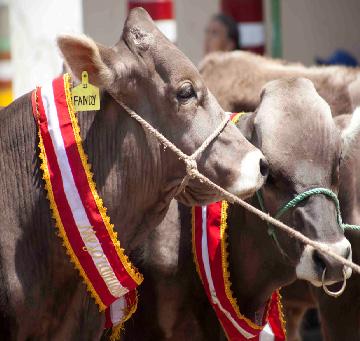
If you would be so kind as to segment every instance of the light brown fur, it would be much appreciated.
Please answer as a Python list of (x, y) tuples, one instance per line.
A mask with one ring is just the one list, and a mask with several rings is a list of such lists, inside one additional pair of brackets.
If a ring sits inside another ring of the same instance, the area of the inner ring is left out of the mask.
[(347, 113), (352, 112), (359, 103), (360, 83), (360, 68), (348, 68), (340, 66), (322, 66), (306, 67), (298, 63), (291, 63), (281, 60), (276, 60), (243, 51), (235, 51), (224, 53), (218, 52), (205, 57), (199, 66), (200, 72), (204, 78), (207, 85), (224, 109), (232, 112), (245, 111), (254, 111), (259, 102), (262, 87), (269, 81), (276, 79), (292, 77), (304, 77), (310, 79), (314, 84), (319, 94), (329, 103), (332, 112), (334, 116)]

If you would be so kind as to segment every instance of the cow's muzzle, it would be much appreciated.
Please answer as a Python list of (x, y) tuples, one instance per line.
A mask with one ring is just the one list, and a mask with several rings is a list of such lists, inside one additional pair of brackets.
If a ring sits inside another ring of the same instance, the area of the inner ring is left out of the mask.
[[(352, 272), (351, 268), (345, 267), (341, 262), (321, 253), (310, 246), (306, 246), (304, 249), (296, 269), (297, 278), (307, 280), (316, 286), (320, 287), (324, 285), (328, 286), (338, 282), (342, 282), (344, 278), (347, 279), (351, 276)], [(333, 252), (340, 256), (345, 258), (350, 261), (352, 260), (352, 255), (351, 246), (349, 242), (346, 238), (342, 238), (341, 240), (335, 243), (327, 243), (326, 246)]]

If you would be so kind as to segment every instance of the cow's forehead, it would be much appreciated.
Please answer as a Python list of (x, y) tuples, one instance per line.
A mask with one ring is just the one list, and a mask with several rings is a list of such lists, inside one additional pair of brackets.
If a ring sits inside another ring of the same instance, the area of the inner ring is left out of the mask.
[(270, 162), (270, 166), (289, 173), (291, 177), (304, 177), (304, 172), (320, 175), (314, 169), (324, 169), (324, 173), (331, 171), (335, 159), (339, 157), (340, 151), (340, 136), (332, 118), (329, 106), (318, 94), (310, 81), (303, 79), (272, 81), (265, 87), (260, 105), (257, 112), (255, 122), (262, 150)]
[(131, 10), (131, 12), (125, 24), (122, 38), (135, 54), (140, 55), (145, 63), (149, 61), (155, 65), (156, 71), (169, 80), (173, 82), (178, 82), (184, 79), (193, 79), (196, 83), (200, 77), (196, 68), (190, 61), (174, 44), (170, 42), (158, 28), (150, 17), (147, 12), (141, 9)]

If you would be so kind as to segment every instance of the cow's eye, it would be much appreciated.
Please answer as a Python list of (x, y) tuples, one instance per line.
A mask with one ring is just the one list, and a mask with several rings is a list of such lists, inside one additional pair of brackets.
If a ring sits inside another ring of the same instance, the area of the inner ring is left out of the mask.
[(192, 98), (196, 97), (196, 94), (192, 84), (190, 82), (186, 82), (181, 85), (177, 91), (177, 97), (178, 101), (185, 102)]

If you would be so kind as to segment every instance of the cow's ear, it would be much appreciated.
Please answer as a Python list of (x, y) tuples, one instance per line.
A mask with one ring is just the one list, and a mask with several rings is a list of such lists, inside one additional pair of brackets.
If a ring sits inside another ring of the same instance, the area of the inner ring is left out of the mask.
[(84, 35), (77, 36), (69, 35), (63, 35), (57, 38), (57, 43), (66, 63), (76, 78), (81, 79), (81, 75), (82, 71), (87, 71), (89, 75), (89, 81), (93, 84), (101, 88), (107, 87), (111, 85), (115, 77), (115, 71), (111, 68), (110, 63), (113, 51), (109, 48), (100, 45), (96, 43), (91, 39)]
[(353, 155), (355, 151), (360, 149), (360, 107), (357, 107), (353, 113), (350, 123), (342, 132), (341, 134), (342, 140), (342, 153), (343, 157), (347, 157)]
[(254, 129), (254, 120), (255, 114), (253, 113), (246, 113), (241, 116), (236, 124), (236, 125), (247, 140), (250, 141), (252, 140), (252, 137)]

